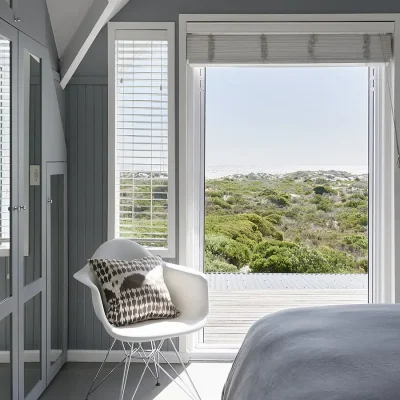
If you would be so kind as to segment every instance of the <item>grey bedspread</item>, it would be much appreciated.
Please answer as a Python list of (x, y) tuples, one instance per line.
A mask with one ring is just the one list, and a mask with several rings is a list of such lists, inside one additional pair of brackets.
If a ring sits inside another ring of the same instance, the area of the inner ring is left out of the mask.
[(295, 309), (275, 313), (263, 318), (254, 324), (248, 333), (232, 367), (223, 391), (222, 400), (400, 400), (400, 305), (350, 305)]

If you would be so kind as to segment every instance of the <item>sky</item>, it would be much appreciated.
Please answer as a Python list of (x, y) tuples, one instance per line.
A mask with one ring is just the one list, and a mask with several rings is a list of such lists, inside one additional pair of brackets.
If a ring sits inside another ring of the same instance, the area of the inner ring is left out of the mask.
[(217, 67), (213, 67), (206, 70), (206, 177), (214, 177), (239, 172), (243, 173), (252, 171), (277, 173), (301, 170), (336, 169), (356, 173), (366, 173), (368, 162), (368, 67), (362, 67)]

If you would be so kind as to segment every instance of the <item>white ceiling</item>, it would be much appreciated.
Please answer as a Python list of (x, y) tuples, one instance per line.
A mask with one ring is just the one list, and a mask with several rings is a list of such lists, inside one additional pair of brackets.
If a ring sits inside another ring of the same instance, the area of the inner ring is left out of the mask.
[(62, 58), (64, 52), (74, 35), (92, 4), (94, 0), (46, 0), (52, 27), (58, 52), (59, 58)]

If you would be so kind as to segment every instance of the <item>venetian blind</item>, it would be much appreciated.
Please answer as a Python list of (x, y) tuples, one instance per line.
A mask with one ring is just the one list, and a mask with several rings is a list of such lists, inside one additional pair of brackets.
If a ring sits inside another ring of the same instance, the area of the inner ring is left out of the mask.
[(0, 246), (9, 246), (10, 238), (10, 205), (11, 183), (10, 169), (11, 155), (10, 114), (10, 87), (11, 83), (10, 76), (10, 42), (0, 37), (0, 205)]
[(116, 113), (115, 161), (116, 201), (115, 207), (116, 217), (116, 237), (130, 238), (148, 247), (159, 247), (166, 248), (168, 243), (168, 43), (165, 31), (150, 32), (141, 31), (137, 40), (124, 38), (123, 34), (117, 37), (115, 44)]
[(187, 34), (187, 59), (190, 64), (318, 64), (341, 63), (378, 63), (390, 61), (392, 55), (392, 34), (246, 34)]

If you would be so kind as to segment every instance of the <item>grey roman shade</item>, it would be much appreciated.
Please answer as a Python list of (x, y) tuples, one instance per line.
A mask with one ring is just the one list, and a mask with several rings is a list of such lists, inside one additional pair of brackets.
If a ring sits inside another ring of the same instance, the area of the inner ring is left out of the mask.
[(191, 34), (187, 34), (187, 58), (189, 64), (314, 64), (345, 63), (381, 63), (388, 62), (392, 56), (392, 34), (311, 34), (307, 33), (293, 34)]

